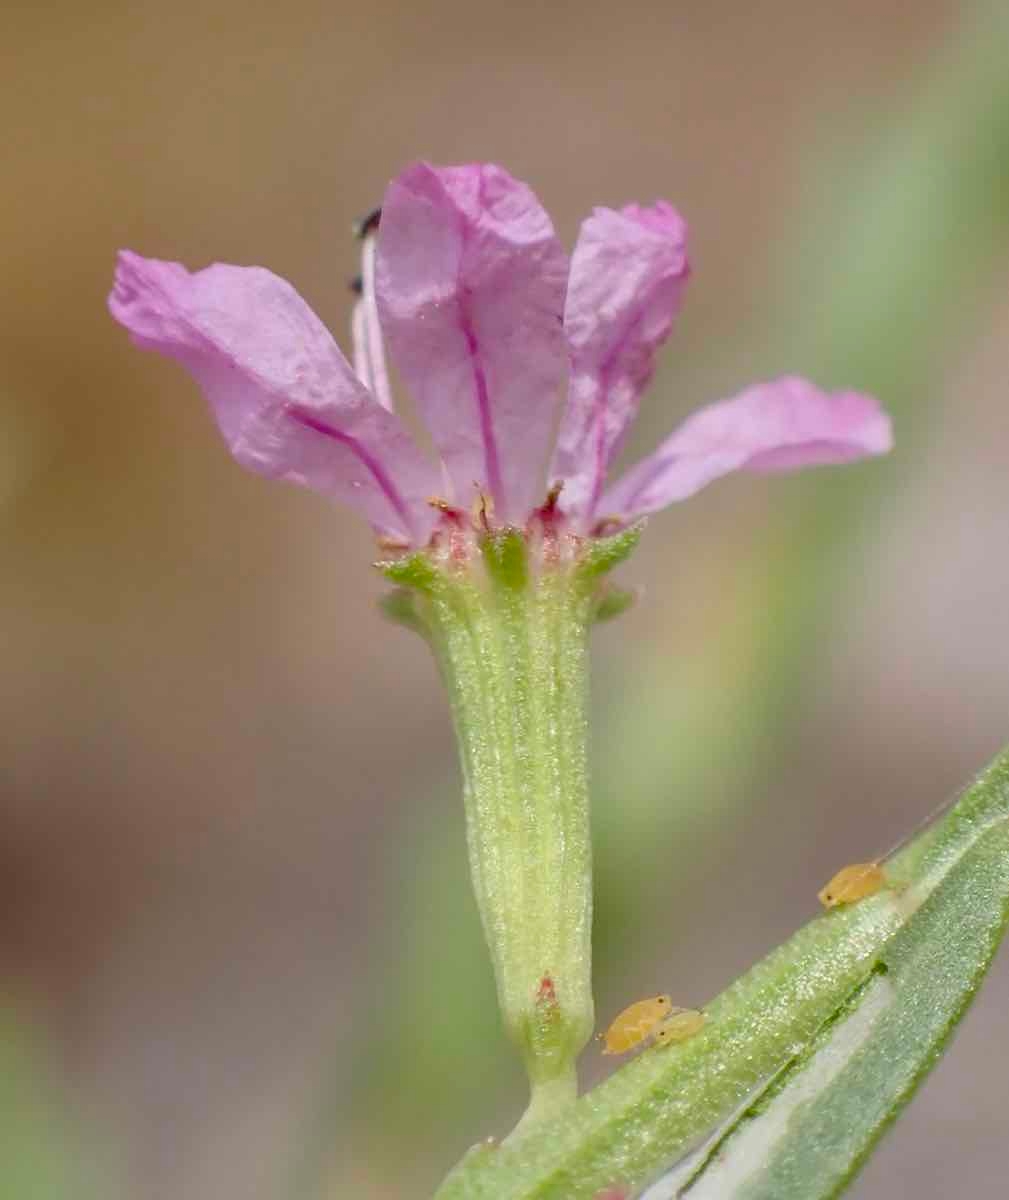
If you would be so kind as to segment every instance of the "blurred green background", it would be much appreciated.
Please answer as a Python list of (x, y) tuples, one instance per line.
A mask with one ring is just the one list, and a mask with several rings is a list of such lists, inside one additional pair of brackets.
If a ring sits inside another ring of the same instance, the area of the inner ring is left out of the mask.
[[(229, 461), (193, 386), (174, 365), (134, 351), (103, 309), (117, 246), (187, 262), (263, 263), (291, 280), (342, 338), (356, 264), (349, 226), (407, 160), (498, 160), (534, 185), (569, 244), (592, 204), (670, 198), (691, 222), (695, 280), (627, 454), (644, 450), (693, 407), (785, 370), (875, 391), (895, 415), (898, 449), (890, 459), (801, 477), (730, 479), (655, 520), (622, 580), (643, 587), (638, 606), (594, 637), (594, 732), (599, 1018), (654, 989), (700, 1004), (815, 911), (815, 889), (844, 861), (875, 856), (979, 767), (1009, 735), (1006, 528), (1009, 503), (1009, 16), (1005, 3), (875, 0), (523, 5), (238, 0), (31, 5), (13, 0), (0, 19), (4, 175), (0, 198), (0, 497), (4, 671), (0, 728), (0, 1103), (0, 1197), (33, 1200), (424, 1196), (472, 1141), (507, 1129), (522, 1107), (522, 1079), (503, 1041), (465, 869), (459, 787), (446, 708), (424, 647), (378, 617), (370, 535), (351, 514), (243, 473)], [(997, 966), (954, 1049), (855, 1189), (863, 1198), (1003, 1195), (1009, 1083), (1003, 1061), (1009, 981)], [(585, 1083), (605, 1069), (590, 1048)]]

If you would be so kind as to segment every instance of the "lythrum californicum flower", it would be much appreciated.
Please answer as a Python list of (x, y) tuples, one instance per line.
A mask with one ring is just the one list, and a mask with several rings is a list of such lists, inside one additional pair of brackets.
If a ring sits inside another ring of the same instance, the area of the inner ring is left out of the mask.
[[(422, 163), (407, 168), (387, 189), (376, 236), (366, 235), (361, 297), (355, 313), (353, 368), (326, 328), (289, 284), (265, 269), (216, 264), (199, 271), (122, 252), (109, 307), (139, 345), (178, 358), (201, 384), (234, 457), (252, 470), (297, 482), (358, 508), (381, 536), (415, 549), (426, 545), (441, 517), (431, 498), (465, 511), (479, 499), (492, 526), (523, 525), (557, 483), (562, 485), (555, 507), (573, 533), (611, 530), (687, 496), (732, 470), (778, 471), (884, 453), (892, 446), (889, 420), (872, 398), (852, 392), (826, 393), (800, 378), (781, 378), (695, 412), (649, 456), (610, 485), (606, 478), (654, 370), (656, 353), (670, 332), (689, 273), (685, 223), (668, 204), (595, 210), (584, 223), (570, 261), (532, 190), (494, 164), (439, 168)], [(425, 456), (395, 413), (385, 368), (384, 343), (430, 430), (441, 464)]]
[[(179, 265), (122, 253), (109, 306), (138, 344), (178, 358), (201, 384), (233, 456), (252, 470), (302, 484), (360, 509), (393, 553), (380, 566), (395, 587), (385, 611), (426, 636), (446, 684), (460, 747), (471, 876), (494, 969), (504, 1025), (527, 1067), (531, 1099), (519, 1131), (547, 1119), (576, 1097), (575, 1059), (594, 1029), (591, 977), (592, 880), (587, 763), (587, 646), (590, 627), (628, 603), (604, 576), (634, 548), (637, 520), (735, 469), (771, 471), (878, 455), (891, 447), (890, 422), (871, 398), (850, 392), (827, 394), (795, 377), (760, 385), (694, 414), (652, 454), (611, 485), (606, 480), (673, 323), (689, 273), (684, 222), (668, 204), (596, 210), (585, 222), (569, 261), (533, 192), (495, 165), (435, 168), (418, 163), (389, 185), (378, 218), (363, 223), (360, 295), (353, 314), (353, 367), (292, 286), (263, 269), (216, 265), (192, 274)], [(440, 463), (423, 453), (394, 411), (385, 360), (385, 346), (429, 430)]]

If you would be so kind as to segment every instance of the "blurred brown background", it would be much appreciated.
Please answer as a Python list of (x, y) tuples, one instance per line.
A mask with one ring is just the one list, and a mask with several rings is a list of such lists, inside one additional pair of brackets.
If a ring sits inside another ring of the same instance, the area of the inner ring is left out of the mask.
[[(534, 185), (568, 242), (591, 205), (669, 197), (691, 221), (695, 281), (634, 441), (641, 450), (690, 409), (764, 374), (815, 368), (825, 386), (873, 385), (897, 410), (898, 453), (845, 476), (730, 481), (656, 520), (624, 579), (644, 586), (642, 603), (596, 638), (601, 1014), (659, 986), (700, 1003), (813, 913), (815, 888), (841, 863), (881, 851), (1009, 739), (1007, 365), (1009, 257), (984, 253), (985, 270), (914, 283), (900, 246), (902, 220), (928, 222), (928, 176), (894, 198), (895, 240), (882, 233), (853, 311), (912, 371), (914, 396), (890, 396), (886, 371), (840, 354), (824, 285), (876, 217), (862, 183), (947, 110), (941, 88), (971, 87), (960, 47), (973, 10), (947, 0), (878, 0), (518, 5), (371, 2), (15, 4), (0, 16), (4, 172), (0, 200), (0, 495), (4, 669), (0, 739), (0, 966), (12, 1040), (29, 1039), (33, 1078), (54, 1096), (103, 1197), (265, 1200), (293, 1196), (423, 1197), (473, 1139), (505, 1129), (520, 1105), (520, 1082), (501, 1040), (464, 871), (460, 805), (447, 713), (424, 648), (378, 617), (370, 535), (352, 515), (243, 473), (227, 458), (194, 387), (174, 365), (135, 351), (104, 311), (117, 246), (188, 263), (260, 263), (287, 277), (343, 338), (355, 261), (349, 226), (408, 160), (497, 160)], [(1009, 1085), (1003, 1060), (1009, 983), (1001, 960), (952, 1052), (854, 1190), (861, 1197), (1002, 1196)], [(888, 306), (890, 277), (944, 293), (946, 307), (901, 325)], [(924, 153), (939, 191), (959, 199), (942, 156)], [(657, 843), (667, 853), (631, 884), (640, 856)], [(676, 786), (688, 739), (693, 788)], [(816, 556), (836, 539), (839, 557), (826, 569)]]

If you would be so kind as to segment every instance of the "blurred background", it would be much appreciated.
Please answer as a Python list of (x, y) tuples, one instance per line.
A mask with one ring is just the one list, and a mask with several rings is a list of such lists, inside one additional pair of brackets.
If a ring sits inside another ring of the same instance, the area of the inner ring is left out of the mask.
[[(622, 581), (643, 587), (639, 605), (594, 636), (594, 732), (599, 1017), (654, 989), (699, 1005), (815, 912), (815, 890), (842, 863), (879, 854), (1009, 741), (1006, 524), (1009, 513), (1009, 11), (1003, 3), (877, 0), (515, 5), (322, 0), (9, 4), (0, 18), (4, 177), (0, 197), (0, 637), (4, 643), (0, 736), (0, 1196), (14, 1200), (424, 1197), (472, 1141), (507, 1129), (522, 1108), (522, 1078), (503, 1040), (466, 874), (459, 784), (445, 702), (423, 645), (379, 618), (371, 536), (360, 521), (312, 496), (245, 474), (229, 460), (193, 384), (174, 364), (135, 351), (104, 311), (117, 246), (198, 266), (217, 260), (265, 265), (291, 280), (343, 339), (356, 263), (350, 225), (408, 160), (497, 160), (536, 188), (569, 245), (592, 204), (670, 198), (690, 220), (695, 279), (628, 452), (642, 452), (693, 407), (785, 370), (875, 392), (895, 415), (898, 448), (890, 459), (803, 476), (729, 479), (654, 521)], [(862, 1198), (1004, 1195), (1009, 1076), (1004, 1063), (1009, 974), (1001, 958), (954, 1047), (854, 1189)], [(604, 1070), (590, 1049), (585, 1083)]]

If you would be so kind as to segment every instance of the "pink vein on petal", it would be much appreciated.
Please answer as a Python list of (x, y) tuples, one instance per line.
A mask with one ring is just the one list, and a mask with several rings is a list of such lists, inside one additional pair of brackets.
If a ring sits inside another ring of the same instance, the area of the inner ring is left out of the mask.
[(476, 335), (465, 313), (460, 314), (460, 324), (470, 354), (484, 453), (486, 473), (485, 485), (498, 506), (503, 501), (503, 485), (493, 424), (489, 392), (485, 373), (480, 360), (480, 350)]
[(295, 422), (315, 432), (332, 439), (350, 449), (369, 472), (391, 505), (406, 527), (410, 528), (412, 523), (409, 511), (403, 499), (380, 462), (352, 435), (340, 431), (303, 409), (288, 406), (286, 410), (287, 415)]

